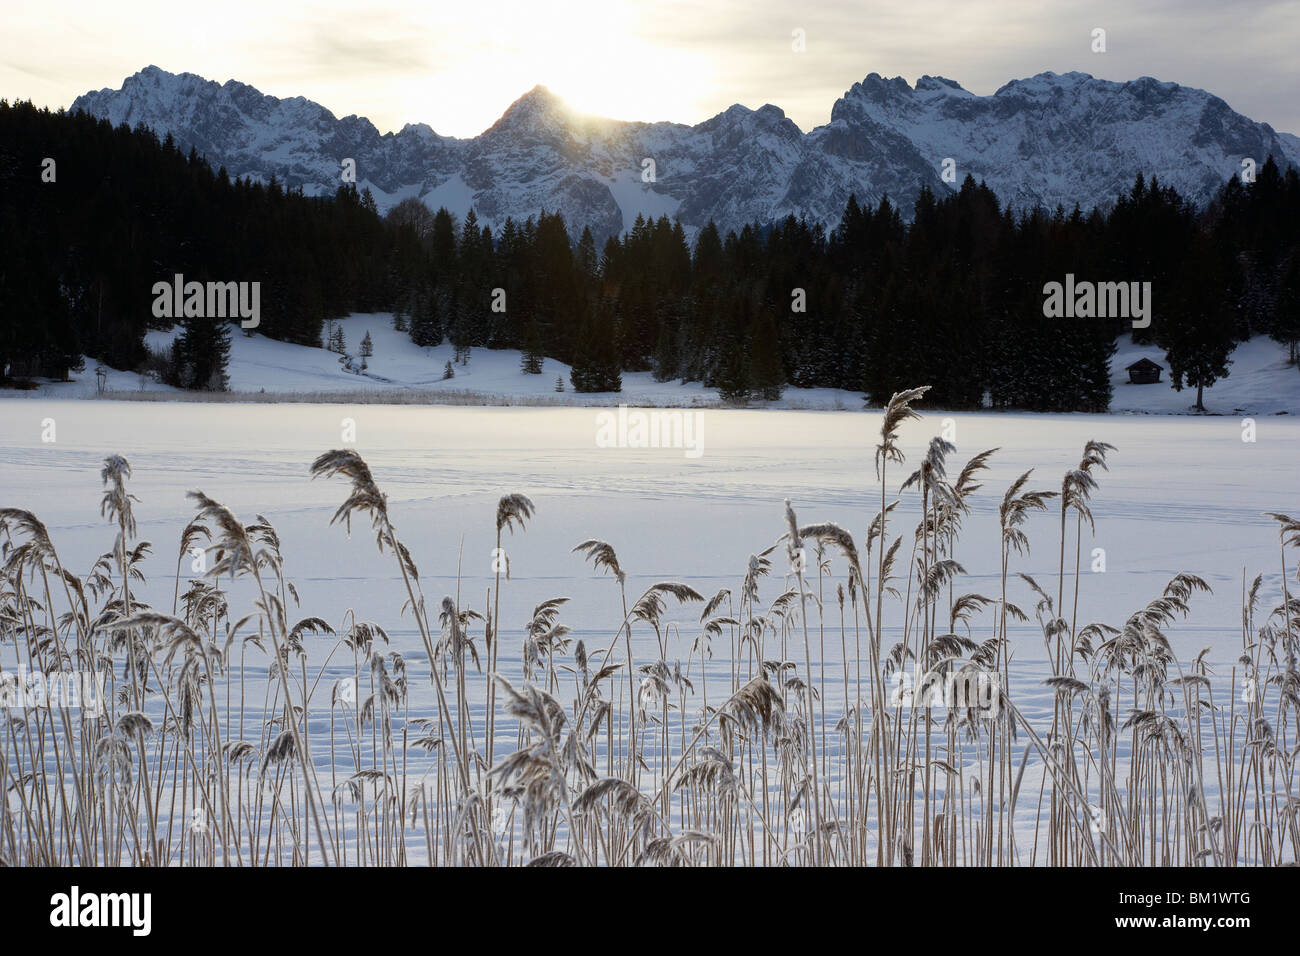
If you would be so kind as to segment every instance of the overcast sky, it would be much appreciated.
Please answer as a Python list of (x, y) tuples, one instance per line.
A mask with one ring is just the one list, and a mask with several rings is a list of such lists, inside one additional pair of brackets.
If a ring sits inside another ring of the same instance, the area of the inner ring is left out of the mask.
[[(768, 0), (470, 0), (453, 4), (437, 0), (327, 0), (279, 5), (263, 0), (229, 0), (199, 7), (162, 0), (5, 0), (0, 46), (0, 97), (62, 107), (86, 90), (120, 86), (124, 77), (150, 64), (223, 82), (234, 77), (276, 96), (309, 96), (339, 115), (367, 115), (383, 132), (424, 121), (443, 134), (472, 137), (493, 123), (510, 103), (537, 84), (545, 84), (576, 108), (621, 119), (699, 122), (737, 102), (753, 107), (774, 102), (805, 131), (828, 120), (833, 102), (852, 84), (872, 72), (914, 80), (924, 74), (947, 76), (978, 94), (990, 94), (1009, 79), (1073, 69), (1120, 81), (1147, 75), (1212, 91), (1238, 111), (1287, 133), (1300, 131), (1300, 0), (1045, 0), (986, 2), (978, 0), (804, 0), (790, 4)], [(1092, 53), (1092, 30), (1106, 29), (1106, 53)], [(805, 51), (792, 50), (794, 30), (804, 30)]]

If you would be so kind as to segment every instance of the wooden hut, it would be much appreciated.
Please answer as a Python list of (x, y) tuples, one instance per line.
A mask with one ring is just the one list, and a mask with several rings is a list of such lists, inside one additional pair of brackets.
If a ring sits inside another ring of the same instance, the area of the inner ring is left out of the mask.
[(1133, 363), (1127, 367), (1130, 384), (1153, 384), (1159, 382), (1163, 367), (1156, 363), (1144, 357)]

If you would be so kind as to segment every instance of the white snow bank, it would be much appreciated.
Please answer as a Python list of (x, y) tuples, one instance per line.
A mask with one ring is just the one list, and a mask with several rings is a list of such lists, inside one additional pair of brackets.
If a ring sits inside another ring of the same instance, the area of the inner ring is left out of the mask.
[[(569, 365), (546, 358), (541, 375), (523, 373), (518, 350), (473, 349), (467, 366), (454, 365), (455, 378), (443, 380), (444, 365), (454, 357), (451, 344), (422, 348), (411, 342), (407, 333), (394, 330), (390, 313), (354, 314), (337, 322), (343, 329), (350, 362), (324, 349), (290, 344), (233, 329), (229, 370), (230, 388), (234, 393), (266, 393), (269, 400), (292, 396), (327, 402), (333, 392), (342, 400), (362, 400), (364, 392), (381, 401), (384, 392), (410, 392), (406, 400), (438, 402), (440, 392), (448, 403), (496, 405), (525, 404), (680, 406), (707, 406), (719, 403), (717, 391), (698, 382), (656, 382), (649, 372), (624, 372), (620, 394), (584, 395), (573, 392)], [(1300, 414), (1300, 370), (1287, 364), (1286, 347), (1259, 335), (1234, 350), (1229, 376), (1205, 391), (1205, 404), (1211, 414)], [(1112, 362), (1112, 413), (1189, 414), (1195, 401), (1195, 389), (1174, 390), (1169, 382), (1168, 365), (1160, 348), (1136, 346), (1125, 336)], [(802, 389), (790, 387), (776, 403), (753, 402), (757, 406), (787, 409), (860, 410), (863, 406), (862, 392), (828, 388)], [(0, 396), (92, 397), (96, 394), (95, 359), (88, 359), (86, 370), (69, 383), (45, 382), (34, 392), (0, 391)], [(108, 370), (109, 392), (175, 392), (129, 371)], [(1165, 367), (1161, 383), (1141, 386), (1128, 384), (1127, 365), (1145, 356)], [(375, 351), (364, 372), (358, 373), (360, 343), (368, 331)], [(176, 332), (151, 331), (145, 341), (156, 350), (169, 345)], [(564, 393), (555, 392), (557, 376), (564, 384)]]

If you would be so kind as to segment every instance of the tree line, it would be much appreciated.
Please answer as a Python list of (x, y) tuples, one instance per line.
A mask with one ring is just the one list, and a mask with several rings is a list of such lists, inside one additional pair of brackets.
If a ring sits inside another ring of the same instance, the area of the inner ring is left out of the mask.
[[(543, 357), (566, 362), (576, 391), (616, 391), (625, 371), (649, 371), (659, 380), (699, 381), (729, 399), (776, 398), (786, 386), (860, 390), (874, 403), (920, 380), (934, 385), (931, 397), (939, 407), (1102, 411), (1110, 401), (1109, 363), (1122, 333), (1163, 352), (1176, 385), (1201, 390), (1228, 373), (1232, 348), (1251, 335), (1268, 334), (1287, 345), (1294, 362), (1300, 337), (1300, 179), (1268, 158), (1250, 184), (1231, 177), (1205, 209), (1142, 173), (1105, 209), (1012, 210), (971, 176), (947, 195), (922, 190), (908, 218), (887, 198), (870, 208), (849, 197), (840, 223), (831, 231), (792, 217), (723, 234), (712, 222), (690, 237), (679, 222), (639, 218), (625, 234), (601, 242), (551, 212), (490, 228), (471, 211), (462, 218), (408, 198), (381, 217), (368, 193), (343, 184), (333, 196), (319, 198), (230, 176), (146, 129), (0, 101), (0, 373), (13, 365), (58, 374), (86, 354), (118, 369), (157, 363), (162, 377), (189, 388), (221, 387), (230, 326), (188, 318), (171, 356), (150, 356), (144, 332), (159, 325), (149, 308), (152, 283), (171, 278), (262, 281), (261, 335), (319, 345), (324, 321), (358, 311), (392, 311), (417, 345), (521, 350), (521, 372), (541, 372)], [(1151, 282), (1152, 322), (1136, 330), (1127, 316), (1044, 315), (1044, 286), (1068, 275), (1089, 282)], [(42, 181), (42, 162), (56, 159), (56, 181)]]
[[(84, 113), (56, 112), (0, 101), (0, 377), (16, 366), (56, 377), (78, 367), (83, 354), (119, 370), (150, 365), (144, 334), (161, 323), (152, 314), (154, 284), (182, 273), (186, 281), (261, 281), (261, 330), (286, 341), (317, 345), (325, 317), (385, 307), (392, 294), (383, 281), (386, 230), (371, 200), (345, 187), (329, 198), (314, 198), (285, 190), (275, 179), (266, 185), (215, 171), (193, 150), (186, 154), (145, 127), (117, 126)], [(186, 319), (175, 364), (164, 357), (176, 384), (205, 389), (222, 380), (221, 354), (229, 329), (208, 319)]]

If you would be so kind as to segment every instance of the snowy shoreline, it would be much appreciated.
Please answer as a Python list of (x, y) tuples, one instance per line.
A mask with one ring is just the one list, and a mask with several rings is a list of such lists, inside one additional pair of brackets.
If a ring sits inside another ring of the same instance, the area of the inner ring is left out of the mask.
[[(521, 372), (519, 351), (473, 348), (467, 365), (457, 365), (451, 344), (423, 348), (412, 343), (406, 333), (393, 329), (390, 313), (355, 314), (331, 323), (343, 331), (349, 355), (237, 332), (232, 335), (228, 392), (194, 392), (171, 388), (129, 371), (108, 369), (104, 393), (98, 392), (93, 358), (73, 382), (42, 381), (35, 390), (0, 389), (0, 398), (91, 399), (122, 401), (263, 404), (333, 404), (522, 407), (616, 407), (834, 411), (874, 411), (880, 406), (868, 405), (861, 390), (787, 387), (779, 400), (726, 403), (700, 382), (656, 381), (650, 372), (623, 372), (621, 392), (573, 393), (569, 365), (545, 358), (541, 375)], [(1111, 363), (1113, 395), (1108, 415), (1263, 416), (1300, 414), (1300, 371), (1286, 363), (1286, 347), (1261, 335), (1239, 345), (1231, 357), (1230, 375), (1205, 391), (1206, 413), (1193, 412), (1195, 389), (1173, 390), (1165, 373), (1156, 385), (1130, 385), (1125, 367), (1143, 356), (1165, 365), (1161, 350), (1122, 339)], [(145, 343), (155, 351), (169, 347), (175, 331), (150, 331)], [(374, 352), (361, 372), (355, 349), (368, 332)], [(1045, 413), (984, 409), (983, 413), (1036, 415)], [(448, 361), (453, 363), (454, 378), (441, 378)], [(960, 413), (931, 407), (928, 414)]]

